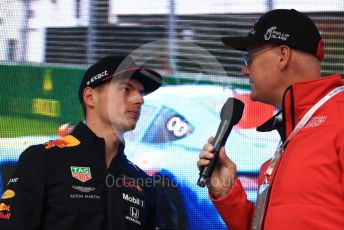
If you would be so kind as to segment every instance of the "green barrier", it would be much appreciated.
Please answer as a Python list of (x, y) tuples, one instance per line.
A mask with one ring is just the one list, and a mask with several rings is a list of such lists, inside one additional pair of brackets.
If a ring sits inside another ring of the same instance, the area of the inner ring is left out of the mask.
[(18, 115), (33, 118), (54, 120), (58, 122), (68, 122), (75, 123), (83, 118), (81, 107), (77, 95), (79, 84), (85, 69), (81, 68), (40, 66), (26, 65), (9, 65), (1, 64), (0, 69), (0, 114), (9, 115)]
[[(82, 111), (77, 94), (80, 82), (86, 68), (76, 67), (19, 64), (0, 64), (0, 115), (14, 115), (23, 116), (40, 120), (45, 119), (59, 123), (70, 123), (74, 124), (83, 119)], [(193, 78), (191, 74), (183, 78), (182, 77), (164, 76), (164, 85), (197, 84), (229, 84), (224, 82), (205, 79)], [(237, 84), (234, 81), (230, 84), (239, 87), (248, 88), (247, 84)]]

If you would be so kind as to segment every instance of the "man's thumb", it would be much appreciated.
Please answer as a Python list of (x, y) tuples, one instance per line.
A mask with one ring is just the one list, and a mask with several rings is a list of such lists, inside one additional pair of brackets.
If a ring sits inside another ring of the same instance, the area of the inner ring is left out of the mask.
[(219, 158), (220, 162), (226, 166), (230, 166), (234, 164), (228, 157), (226, 154), (225, 148), (223, 146), (220, 150), (219, 154)]

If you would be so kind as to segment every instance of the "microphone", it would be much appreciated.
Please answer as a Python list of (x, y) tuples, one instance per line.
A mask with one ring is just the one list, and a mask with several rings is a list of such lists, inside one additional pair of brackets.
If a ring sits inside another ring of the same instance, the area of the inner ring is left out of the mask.
[(196, 184), (201, 187), (205, 187), (207, 178), (210, 178), (217, 163), (218, 162), (220, 149), (224, 146), (231, 131), (234, 125), (238, 123), (242, 116), (244, 108), (244, 103), (236, 98), (228, 98), (226, 102), (223, 106), (221, 110), (220, 119), (221, 117), (221, 122), (218, 128), (214, 141), (214, 152), (213, 150), (214, 157), (211, 161), (209, 165), (202, 168), (201, 169), (199, 174), (200, 176)]

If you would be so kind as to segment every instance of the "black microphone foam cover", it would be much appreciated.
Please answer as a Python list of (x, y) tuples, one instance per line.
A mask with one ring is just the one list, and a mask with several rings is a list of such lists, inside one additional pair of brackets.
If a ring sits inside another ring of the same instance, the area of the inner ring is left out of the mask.
[(241, 118), (243, 113), (244, 107), (244, 103), (241, 101), (235, 98), (228, 98), (226, 102), (223, 106), (221, 110), (220, 116), (221, 120), (226, 120), (230, 121), (233, 126), (237, 124)]

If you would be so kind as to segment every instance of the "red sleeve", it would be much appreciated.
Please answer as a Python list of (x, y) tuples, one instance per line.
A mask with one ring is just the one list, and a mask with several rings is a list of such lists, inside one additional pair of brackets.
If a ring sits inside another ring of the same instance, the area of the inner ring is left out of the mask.
[(209, 195), (211, 200), (215, 206), (228, 228), (232, 230), (246, 230), (250, 229), (252, 219), (254, 210), (254, 204), (247, 199), (246, 193), (239, 179), (236, 179), (235, 183), (226, 196), (216, 199), (210, 194)]
[[(234, 230), (249, 230), (251, 227), (255, 207), (253, 203), (247, 199), (246, 193), (239, 179), (237, 178), (234, 184), (226, 196), (216, 199), (209, 193), (210, 198), (213, 203), (218, 211), (220, 215), (229, 229)], [(261, 167), (261, 168), (258, 180), (259, 187), (261, 185), (264, 179), (264, 174), (271, 160), (267, 160)]]

